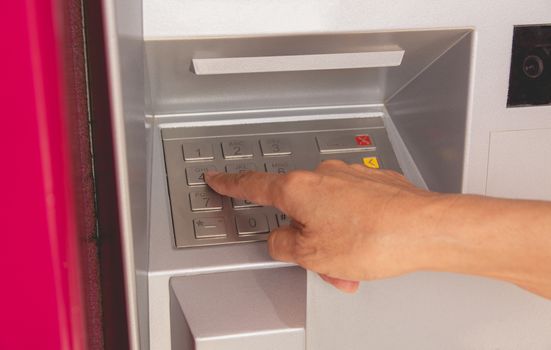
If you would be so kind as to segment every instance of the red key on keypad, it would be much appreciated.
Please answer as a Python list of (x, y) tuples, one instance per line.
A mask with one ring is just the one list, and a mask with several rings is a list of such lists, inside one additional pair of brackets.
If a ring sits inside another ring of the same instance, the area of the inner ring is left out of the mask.
[(372, 143), (371, 138), (367, 135), (359, 135), (355, 137), (355, 141), (357, 145), (364, 146), (368, 146), (372, 145)]

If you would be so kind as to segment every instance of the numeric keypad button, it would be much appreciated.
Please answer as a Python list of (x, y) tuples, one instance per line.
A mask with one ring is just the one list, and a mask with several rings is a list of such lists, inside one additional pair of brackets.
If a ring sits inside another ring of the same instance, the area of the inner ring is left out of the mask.
[(272, 156), (289, 155), (292, 153), (290, 141), (286, 138), (272, 137), (268, 137), (260, 140), (261, 149), (263, 156)]
[(223, 142), (222, 143), (222, 148), (223, 154), (225, 159), (253, 158), (253, 143), (249, 141), (241, 140), (232, 140)]
[(225, 224), (225, 221), (223, 217), (211, 217), (207, 218), (202, 218), (194, 219), (193, 221), (195, 236), (197, 239), (210, 238), (223, 238), (227, 236)]
[(251, 214), (238, 215), (235, 217), (236, 227), (239, 235), (247, 235), (267, 233), (270, 231), (268, 222), (267, 218), (264, 214), (257, 213)]
[(218, 211), (222, 210), (223, 204), (222, 196), (208, 188), (203, 189), (205, 190), (194, 191), (190, 192), (189, 197), (192, 211)]
[(226, 172), (229, 173), (241, 173), (249, 171), (257, 171), (257, 167), (255, 163), (251, 162), (247, 163), (242, 163), (230, 164), (226, 165)]
[(294, 165), (291, 161), (287, 160), (276, 160), (269, 162), (265, 163), (266, 172), (280, 174), (285, 174), (295, 169)]
[(192, 186), (195, 185), (201, 185), (205, 184), (204, 174), (208, 171), (217, 171), (216, 166), (212, 165), (203, 165), (199, 166), (191, 167), (186, 168), (186, 176), (188, 185)]
[(184, 160), (187, 161), (210, 160), (214, 160), (214, 156), (212, 144), (203, 142), (196, 142), (194, 143), (188, 143), (183, 145), (183, 150)]

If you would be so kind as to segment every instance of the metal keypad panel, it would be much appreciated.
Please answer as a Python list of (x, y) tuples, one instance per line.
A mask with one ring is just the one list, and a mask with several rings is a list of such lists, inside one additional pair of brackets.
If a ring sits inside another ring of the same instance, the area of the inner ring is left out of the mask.
[(398, 164), (381, 119), (377, 117), (349, 119), (239, 125), (219, 126), (164, 128), (162, 132), (175, 242), (177, 248), (266, 240), (270, 231), (280, 226), (290, 225), (291, 217), (274, 208), (262, 206), (245, 200), (221, 196), (206, 186), (203, 173), (210, 170), (238, 173), (250, 171), (258, 171), (282, 174), (298, 169), (313, 170), (324, 160), (339, 159), (349, 163), (359, 163), (371, 168), (385, 168), (400, 171)]

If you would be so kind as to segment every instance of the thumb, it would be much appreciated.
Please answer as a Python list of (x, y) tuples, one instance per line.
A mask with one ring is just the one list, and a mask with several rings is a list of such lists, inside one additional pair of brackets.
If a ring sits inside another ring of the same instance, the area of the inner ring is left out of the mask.
[(286, 262), (295, 262), (296, 238), (300, 233), (296, 228), (289, 226), (283, 226), (279, 228), (274, 230), (270, 234), (268, 238), (268, 245), (269, 253), (273, 259)]

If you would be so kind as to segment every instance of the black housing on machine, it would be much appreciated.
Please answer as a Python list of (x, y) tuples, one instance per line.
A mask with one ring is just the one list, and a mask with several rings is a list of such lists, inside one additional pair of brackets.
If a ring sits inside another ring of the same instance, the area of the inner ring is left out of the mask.
[(512, 107), (546, 105), (551, 104), (551, 25), (540, 25), (538, 26), (516, 26), (514, 30), (511, 65), (507, 106)]

